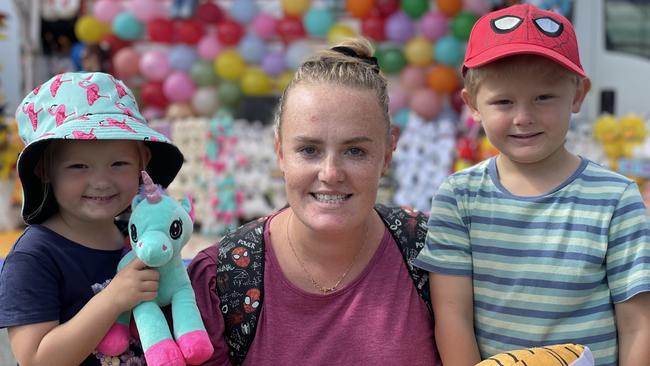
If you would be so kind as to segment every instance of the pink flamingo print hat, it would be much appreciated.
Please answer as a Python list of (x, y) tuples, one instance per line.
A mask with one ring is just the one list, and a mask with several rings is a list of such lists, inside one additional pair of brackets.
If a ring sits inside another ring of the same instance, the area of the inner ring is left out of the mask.
[(41, 223), (57, 210), (57, 204), (51, 193), (44, 197), (44, 184), (34, 171), (48, 142), (57, 139), (139, 140), (144, 142), (151, 151), (152, 157), (146, 169), (154, 182), (166, 187), (171, 183), (183, 164), (183, 156), (180, 150), (165, 136), (149, 127), (147, 122), (141, 114), (132, 91), (121, 81), (106, 73), (94, 72), (71, 72), (57, 75), (36, 88), (26, 96), (18, 107), (16, 113), (19, 134), (25, 145), (18, 159), (17, 168), (23, 188), (22, 217), (27, 224)]

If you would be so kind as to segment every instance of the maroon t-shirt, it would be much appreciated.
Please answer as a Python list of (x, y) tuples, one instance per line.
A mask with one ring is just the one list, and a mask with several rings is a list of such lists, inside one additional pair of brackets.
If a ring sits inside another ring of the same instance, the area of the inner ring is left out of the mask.
[[(363, 272), (350, 284), (331, 294), (312, 294), (297, 288), (285, 277), (276, 259), (269, 233), (269, 219), (265, 227), (265, 244), (264, 298), (256, 334), (244, 364), (257, 366), (290, 364), (321, 365), (435, 365), (439, 363), (434, 340), (433, 322), (426, 306), (417, 293), (398, 247), (387, 229), (377, 250)], [(224, 323), (220, 310), (220, 303), (215, 291), (217, 254), (216, 247), (211, 247), (204, 250), (197, 255), (189, 269), (198, 304), (215, 349), (213, 356), (205, 365), (229, 365), (227, 346), (223, 337)]]

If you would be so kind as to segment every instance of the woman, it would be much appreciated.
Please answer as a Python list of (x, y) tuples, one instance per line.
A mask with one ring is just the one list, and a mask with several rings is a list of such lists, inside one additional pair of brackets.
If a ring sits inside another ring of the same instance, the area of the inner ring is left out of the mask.
[(207, 248), (196, 256), (189, 269), (198, 304), (216, 350), (208, 365), (271, 365), (286, 364), (327, 365), (370, 364), (395, 365), (433, 365), (437, 363), (432, 317), (424, 300), (428, 287), (426, 276), (406, 263), (423, 245), (426, 226), (425, 215), (375, 205), (379, 179), (388, 169), (395, 141), (390, 127), (386, 81), (380, 73), (370, 45), (364, 40), (351, 40), (316, 55), (301, 66), (285, 90), (276, 113), (276, 155), (285, 179), (288, 207), (238, 229), (221, 240), (219, 247)]

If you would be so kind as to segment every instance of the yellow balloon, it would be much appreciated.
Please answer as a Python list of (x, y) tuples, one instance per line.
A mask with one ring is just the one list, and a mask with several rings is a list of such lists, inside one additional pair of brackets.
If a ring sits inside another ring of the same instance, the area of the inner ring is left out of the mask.
[(356, 34), (354, 30), (351, 26), (339, 23), (336, 23), (328, 30), (327, 35), (327, 39), (330, 44), (335, 44), (339, 43), (345, 39), (350, 38), (356, 36)]
[(104, 37), (107, 34), (111, 31), (111, 25), (102, 22), (93, 16), (86, 15), (79, 18), (75, 24), (74, 29), (77, 39), (87, 44), (95, 44), (100, 42)]
[(228, 80), (237, 80), (241, 78), (246, 68), (245, 62), (236, 50), (225, 50), (217, 56), (214, 62), (214, 69), (216, 74), (223, 79)]
[(417, 36), (408, 41), (404, 49), (404, 54), (409, 64), (420, 66), (426, 66), (430, 64), (433, 60), (433, 47), (430, 41), (425, 38), (421, 36)]
[(284, 92), (284, 91), (288, 85), (292, 80), (294, 76), (294, 71), (285, 71), (277, 77), (275, 85), (277, 90), (280, 92)]
[(282, 8), (285, 14), (289, 16), (301, 16), (311, 7), (310, 0), (282, 0), (281, 5), (282, 3)]
[(240, 85), (243, 94), (253, 96), (269, 95), (273, 89), (273, 84), (271, 78), (261, 69), (256, 67), (252, 67), (245, 70), (241, 78)]

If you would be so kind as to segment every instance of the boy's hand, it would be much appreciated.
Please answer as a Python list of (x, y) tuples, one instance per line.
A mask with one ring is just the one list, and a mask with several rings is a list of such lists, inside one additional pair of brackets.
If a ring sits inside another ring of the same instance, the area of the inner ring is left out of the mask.
[(139, 258), (135, 258), (120, 270), (105, 289), (99, 292), (116, 306), (120, 313), (130, 310), (143, 301), (153, 300), (157, 295), (160, 274), (157, 270), (149, 268)]

